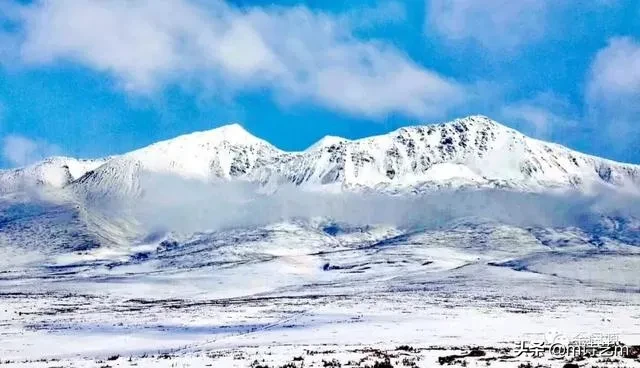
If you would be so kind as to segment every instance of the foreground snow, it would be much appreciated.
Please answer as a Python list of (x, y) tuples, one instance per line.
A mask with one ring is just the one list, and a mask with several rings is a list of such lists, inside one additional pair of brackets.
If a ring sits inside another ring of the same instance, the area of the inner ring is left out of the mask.
[(277, 346), (266, 348), (252, 347), (189, 353), (165, 353), (137, 356), (124, 356), (114, 355), (102, 358), (46, 359), (38, 361), (7, 361), (3, 364), (8, 367), (40, 367), (61, 366), (86, 367), (245, 367), (255, 368), (282, 367), (290, 368), (313, 367), (424, 367), (447, 366), (474, 367), (602, 367), (639, 367), (638, 350), (630, 350), (629, 354), (609, 358), (605, 357), (577, 357), (555, 358), (550, 355), (534, 358), (516, 354), (516, 350), (509, 348), (496, 348), (481, 346), (465, 346), (456, 348), (435, 346), (352, 345), (352, 346), (324, 344), (322, 345), (303, 345)]
[[(0, 357), (11, 364), (33, 366), (183, 366), (249, 366), (256, 360), (263, 366), (295, 365), (318, 366), (335, 359), (345, 366), (350, 361), (361, 361), (360, 367), (390, 358), (393, 365), (433, 366), (441, 356), (455, 355), (472, 346), (482, 346), (488, 356), (457, 359), (471, 365), (517, 366), (528, 359), (503, 357), (521, 341), (537, 341), (556, 331), (568, 336), (601, 333), (616, 334), (625, 344), (640, 344), (639, 247), (608, 237), (597, 238), (577, 228), (551, 229), (525, 228), (489, 222), (464, 221), (441, 228), (408, 232), (394, 227), (353, 227), (321, 222), (289, 222), (262, 227), (195, 234), (180, 238), (166, 238), (109, 252), (101, 247), (78, 251), (53, 250), (24, 262), (6, 263), (0, 273)], [(529, 359), (534, 364), (561, 366), (559, 361)], [(418, 351), (395, 351), (404, 344)], [(619, 363), (625, 366), (638, 365), (631, 359)]]

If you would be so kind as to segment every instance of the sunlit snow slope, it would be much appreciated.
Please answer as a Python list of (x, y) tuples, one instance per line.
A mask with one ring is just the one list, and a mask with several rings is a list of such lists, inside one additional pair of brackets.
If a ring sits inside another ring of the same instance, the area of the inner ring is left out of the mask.
[(135, 195), (140, 193), (140, 175), (145, 172), (164, 174), (207, 182), (239, 180), (253, 182), (272, 188), (289, 183), (304, 187), (346, 190), (368, 190), (408, 192), (444, 187), (510, 188), (531, 191), (542, 191), (552, 188), (577, 188), (584, 190), (603, 185), (627, 191), (637, 191), (640, 186), (640, 166), (618, 163), (576, 152), (562, 146), (533, 139), (483, 116), (471, 116), (443, 124), (407, 127), (383, 135), (356, 140), (326, 137), (302, 152), (285, 152), (265, 141), (253, 136), (236, 123), (209, 131), (193, 133), (162, 142), (110, 159), (87, 161), (62, 158), (48, 160), (30, 167), (0, 172), (0, 191), (9, 191), (25, 183), (61, 187), (71, 184), (77, 192), (118, 195)]

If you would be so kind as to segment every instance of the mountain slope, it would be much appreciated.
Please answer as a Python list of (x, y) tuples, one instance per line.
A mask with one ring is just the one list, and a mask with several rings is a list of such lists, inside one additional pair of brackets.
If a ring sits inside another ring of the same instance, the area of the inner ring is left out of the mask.
[(256, 169), (272, 162), (274, 158), (284, 154), (267, 142), (253, 136), (237, 124), (231, 124), (211, 131), (199, 132), (181, 136), (171, 140), (160, 142), (124, 155), (123, 159), (139, 161), (142, 167), (146, 170), (154, 172), (179, 175), (186, 178), (209, 180), (213, 178), (233, 179), (248, 174)]
[(21, 190), (33, 187), (43, 186), (55, 188), (61, 188), (80, 178), (89, 171), (98, 167), (108, 161), (108, 159), (85, 160), (66, 157), (51, 157), (33, 165), (22, 168), (7, 170), (0, 170), (0, 194)]
[(83, 195), (112, 196), (135, 196), (142, 192), (141, 180), (145, 173), (174, 176), (189, 180), (209, 182), (224, 180), (256, 180), (256, 174), (266, 167), (282, 161), (287, 154), (279, 150), (267, 142), (251, 135), (238, 124), (232, 124), (208, 131), (191, 133), (169, 140), (160, 142), (115, 158), (95, 170), (91, 171), (73, 183), (72, 188)]
[(640, 188), (640, 166), (619, 163), (579, 153), (562, 146), (533, 139), (483, 116), (471, 116), (444, 124), (407, 127), (382, 135), (356, 140), (350, 140), (337, 137), (326, 137), (302, 152), (284, 152), (265, 141), (253, 136), (236, 123), (208, 131), (189, 134), (155, 144), (102, 162), (94, 161), (80, 169), (70, 170), (77, 162), (53, 165), (46, 161), (34, 167), (55, 167), (52, 173), (43, 169), (20, 169), (0, 173), (0, 182), (5, 189), (8, 176), (24, 176), (41, 183), (58, 187), (71, 184), (76, 191), (109, 195), (139, 195), (142, 191), (140, 181), (142, 173), (154, 173), (207, 182), (238, 180), (253, 182), (277, 187), (284, 184), (345, 190), (411, 191), (444, 187), (494, 187), (541, 191), (551, 188), (577, 188), (587, 190), (596, 184), (636, 191)]
[(533, 139), (482, 116), (472, 116), (444, 124), (403, 128), (387, 134), (353, 141), (343, 140), (315, 146), (301, 154), (296, 155), (283, 166), (281, 173), (297, 184), (307, 183), (324, 184), (339, 182), (348, 186), (378, 187), (382, 186), (409, 187), (427, 183), (440, 184), (505, 186), (538, 189), (554, 186), (583, 186), (606, 183), (620, 187), (625, 186), (638, 187), (640, 180), (640, 166), (621, 164), (579, 153), (562, 146)]

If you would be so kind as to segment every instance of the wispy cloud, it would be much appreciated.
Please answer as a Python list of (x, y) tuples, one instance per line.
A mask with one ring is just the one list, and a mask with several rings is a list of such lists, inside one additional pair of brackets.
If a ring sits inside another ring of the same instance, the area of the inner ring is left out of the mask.
[(594, 123), (604, 128), (616, 142), (626, 143), (621, 145), (615, 145), (614, 149), (619, 150), (625, 148), (633, 150), (637, 148), (640, 141), (640, 106), (638, 102), (640, 98), (640, 41), (627, 37), (612, 38), (606, 47), (598, 52), (591, 66), (587, 86), (587, 104), (590, 116)]
[[(601, 218), (593, 214), (636, 216), (640, 213), (637, 197), (624, 195), (602, 188), (592, 196), (571, 192), (540, 194), (493, 190), (455, 190), (407, 197), (370, 193), (336, 193), (309, 191), (293, 186), (285, 186), (266, 196), (256, 185), (248, 183), (218, 183), (214, 184), (182, 179), (174, 176), (159, 175), (144, 172), (140, 184), (144, 192), (144, 196), (133, 198), (109, 199), (108, 203), (92, 200), (85, 205), (122, 217), (132, 216), (147, 232), (154, 233), (173, 231), (180, 233), (191, 233), (200, 231), (261, 226), (282, 221), (324, 219), (360, 226), (376, 224), (392, 225), (401, 228), (436, 228), (463, 219), (478, 219), (522, 226), (592, 226)], [(224, 213), (218, 210), (225, 207)]]
[(524, 50), (528, 46), (553, 38), (565, 39), (569, 33), (573, 37), (583, 37), (583, 27), (587, 27), (583, 15), (594, 14), (618, 7), (621, 2), (617, 0), (570, 1), (564, 0), (520, 0), (516, 1), (500, 0), (425, 0), (426, 4), (425, 32), (435, 32), (445, 40), (456, 44), (467, 43), (475, 44), (504, 58), (504, 52), (511, 53)]
[(540, 93), (533, 98), (519, 101), (506, 105), (501, 109), (500, 114), (505, 120), (513, 124), (517, 123), (521, 129), (534, 135), (539, 138), (549, 138), (556, 132), (577, 127), (579, 116), (574, 107), (570, 104), (568, 100), (561, 98), (550, 92)]
[(601, 100), (615, 100), (621, 98), (640, 96), (640, 42), (628, 37), (620, 37), (611, 39), (606, 47), (598, 52), (592, 65), (590, 75), (590, 79), (588, 87), (588, 96), (592, 101)]
[[(111, 0), (46, 1), (40, 0), (21, 8), (13, 19), (20, 33), (13, 35), (12, 41), (18, 40), (21, 63), (31, 66), (46, 66), (61, 62), (72, 62), (112, 75), (120, 87), (133, 94), (153, 94), (169, 85), (196, 86), (208, 90), (239, 91), (268, 88), (281, 103), (313, 103), (353, 115), (375, 118), (395, 113), (421, 118), (440, 116), (466, 99), (465, 86), (420, 65), (392, 45), (378, 40), (361, 39), (355, 35), (355, 28), (362, 26), (349, 17), (314, 11), (301, 6), (288, 8), (236, 8), (221, 1), (175, 0), (160, 1), (142, 0), (131, 1)], [(382, 12), (372, 9), (366, 22), (389, 21), (380, 17)], [(403, 8), (392, 4), (393, 18), (403, 17)]]
[(547, 0), (520, 0), (516, 1), (494, 0), (427, 0), (427, 12), (426, 31), (436, 31), (444, 38), (451, 41), (472, 41), (488, 49), (499, 50), (514, 49), (525, 44), (539, 40), (545, 35), (549, 9), (552, 2)]
[(19, 135), (9, 135), (3, 139), (2, 155), (5, 161), (13, 166), (24, 166), (35, 162), (47, 157), (58, 154), (62, 151), (58, 146), (48, 143), (42, 140), (35, 140)]

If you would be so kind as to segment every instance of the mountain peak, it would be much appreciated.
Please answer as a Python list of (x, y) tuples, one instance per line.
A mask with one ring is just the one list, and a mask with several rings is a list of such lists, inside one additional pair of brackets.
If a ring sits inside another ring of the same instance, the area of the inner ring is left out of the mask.
[(257, 141), (262, 141), (262, 140), (251, 134), (239, 123), (233, 123), (225, 125), (206, 131), (198, 132), (191, 134), (197, 136), (211, 138), (219, 138), (213, 141), (225, 141), (237, 143), (251, 143)]
[(197, 147), (215, 147), (226, 143), (236, 145), (245, 145), (262, 144), (271, 146), (269, 143), (251, 134), (238, 123), (232, 123), (208, 130), (193, 132), (155, 143), (151, 145), (132, 152), (134, 154), (158, 150), (166, 151), (171, 150), (188, 151)]
[[(443, 122), (401, 127), (394, 131), (380, 136), (387, 136), (391, 135), (404, 134), (417, 131), (427, 131), (432, 132), (436, 130), (440, 132), (444, 136), (471, 133), (481, 133), (485, 134), (491, 132), (494, 134), (501, 134), (506, 133), (525, 137), (522, 133), (498, 122), (484, 115), (471, 115), (466, 117), (460, 118), (454, 120)], [(369, 140), (377, 136), (364, 138), (362, 139)]]
[(196, 132), (179, 136), (168, 140), (162, 141), (123, 155), (124, 158), (141, 163), (141, 170), (153, 172), (175, 174), (183, 177), (196, 179), (221, 178), (228, 178), (240, 176), (262, 164), (263, 160), (280, 154), (279, 150), (266, 141), (256, 137), (243, 128), (240, 124), (234, 123), (209, 130)]
[(213, 129), (210, 131), (213, 131), (225, 134), (241, 134), (250, 135), (250, 134), (241, 124), (236, 122), (237, 123), (230, 123)]
[(514, 131), (515, 130), (486, 116), (482, 115), (471, 115), (463, 118), (459, 118), (444, 124), (447, 125), (453, 125), (464, 124), (468, 126), (473, 126), (485, 128), (489, 128)]

